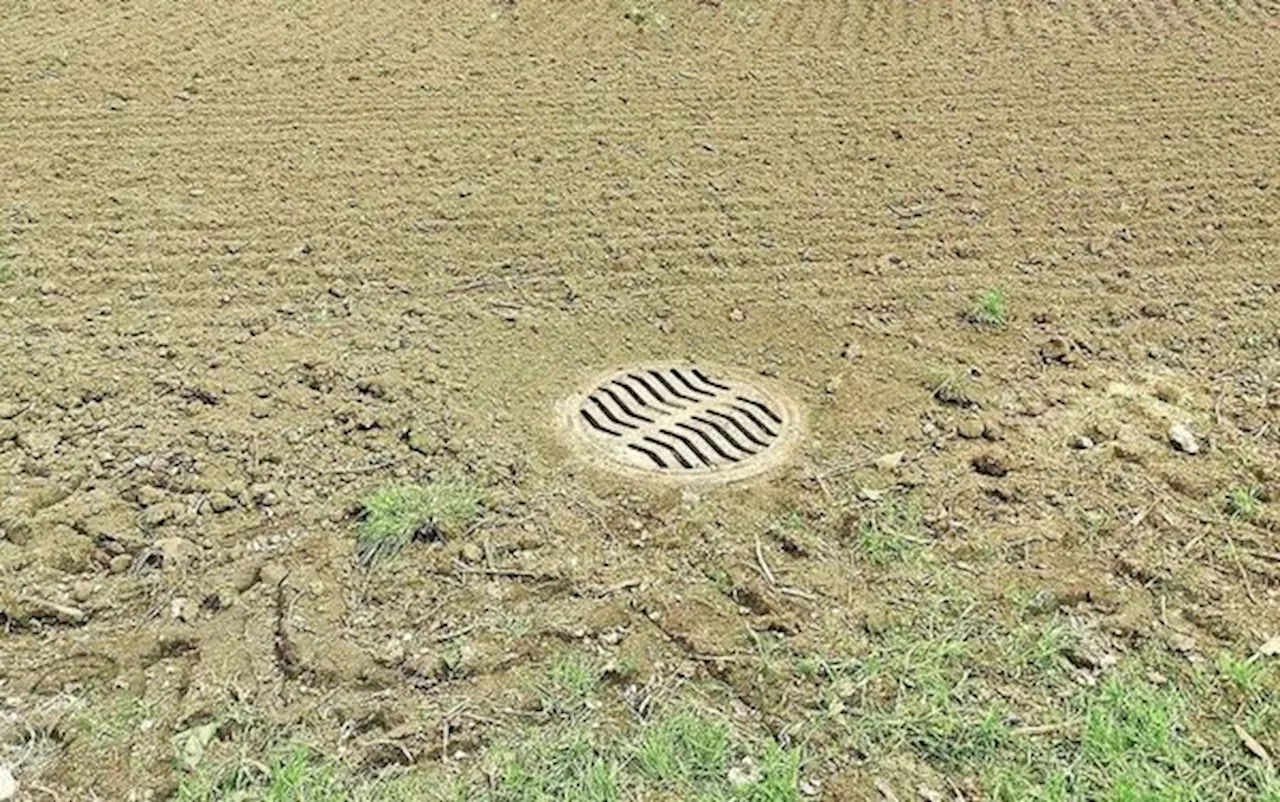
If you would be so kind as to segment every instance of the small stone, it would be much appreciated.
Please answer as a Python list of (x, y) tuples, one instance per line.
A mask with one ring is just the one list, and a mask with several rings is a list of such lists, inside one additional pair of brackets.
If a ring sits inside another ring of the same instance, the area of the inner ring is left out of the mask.
[(737, 323), (745, 321), (745, 314), (740, 308), (734, 308), (729, 312), (728, 317), (730, 321)]
[(1137, 464), (1144, 464), (1147, 460), (1149, 456), (1148, 450), (1135, 441), (1128, 442), (1116, 442), (1113, 449), (1113, 452), (1116, 458), (1122, 461)]
[(1095, 443), (1088, 435), (1078, 434), (1073, 436), (1069, 439), (1068, 444), (1071, 448), (1081, 450), (1087, 450), (1094, 447)]
[(1006, 476), (1011, 469), (1007, 455), (997, 452), (987, 452), (972, 458), (972, 467), (979, 474), (998, 478)]
[(885, 490), (880, 490), (869, 488), (861, 488), (857, 495), (860, 500), (873, 502), (877, 502), (884, 498), (885, 494)]
[(235, 508), (235, 502), (230, 496), (223, 492), (219, 491), (215, 491), (209, 495), (208, 499), (210, 507), (214, 513), (223, 513)]
[(1184, 424), (1176, 424), (1170, 428), (1168, 435), (1169, 440), (1177, 450), (1190, 455), (1194, 455), (1200, 453), (1200, 445), (1198, 439), (1188, 426)]
[(230, 588), (236, 593), (244, 593), (258, 583), (261, 577), (262, 563), (256, 563), (242, 564), (236, 567), (229, 581)]
[(983, 421), (983, 436), (986, 440), (994, 442), (1003, 441), (1006, 437), (1003, 424), (998, 420), (992, 418)]
[(171, 617), (175, 620), (183, 621), (185, 623), (190, 623), (195, 620), (197, 612), (196, 606), (188, 599), (184, 597), (177, 597), (171, 600), (170, 607)]
[(402, 642), (397, 638), (392, 638), (385, 643), (378, 652), (375, 658), (377, 662), (389, 666), (397, 666), (404, 662), (406, 658), (406, 651)]
[(236, 591), (229, 587), (224, 587), (207, 596), (202, 601), (202, 606), (206, 609), (212, 612), (217, 612), (226, 610), (234, 606), (238, 597)]
[(1264, 643), (1260, 647), (1258, 651), (1258, 655), (1268, 657), (1280, 656), (1280, 635), (1275, 635), (1270, 638)]
[(357, 390), (361, 393), (376, 399), (381, 399), (387, 396), (387, 390), (384, 383), (375, 379), (362, 379), (357, 382)]
[(1100, 442), (1111, 441), (1118, 438), (1120, 431), (1120, 427), (1115, 421), (1109, 420), (1101, 420), (1095, 422), (1090, 428), (1090, 433), (1095, 440)]
[(168, 537), (157, 539), (153, 545), (154, 550), (160, 555), (163, 567), (167, 569), (185, 567), (194, 562), (201, 554), (201, 548), (191, 541), (180, 537)]
[(85, 603), (92, 595), (94, 590), (93, 583), (82, 580), (74, 583), (70, 594), (72, 599), (79, 603)]
[(165, 503), (147, 507), (138, 520), (144, 529), (155, 529), (177, 518), (182, 510), (181, 504), (175, 503)]
[(743, 788), (758, 783), (762, 776), (759, 769), (750, 757), (744, 757), (740, 763), (731, 767), (728, 772), (728, 782), (735, 788)]
[(484, 551), (480, 546), (474, 543), (468, 542), (463, 545), (461, 549), (461, 555), (463, 560), (469, 563), (480, 563), (484, 558)]
[(410, 432), (406, 440), (408, 446), (411, 450), (426, 456), (434, 455), (442, 449), (444, 444), (443, 439), (434, 429), (428, 427), (416, 426)]
[(265, 585), (272, 588), (279, 585), (288, 575), (288, 571), (282, 566), (275, 563), (265, 563), (259, 568), (258, 575), (260, 581)]
[(149, 507), (163, 503), (167, 499), (167, 495), (161, 490), (155, 487), (148, 485), (142, 485), (136, 489), (136, 498), (138, 503), (144, 507)]
[(875, 635), (881, 635), (893, 628), (895, 621), (892, 615), (888, 612), (884, 610), (872, 610), (865, 615), (863, 622), (864, 628), (868, 634)]
[(983, 423), (979, 420), (970, 418), (961, 421), (957, 426), (957, 434), (964, 439), (978, 439), (983, 436), (984, 428)]
[(517, 540), (517, 545), (520, 550), (535, 550), (541, 548), (545, 545), (545, 540), (541, 535), (535, 532), (529, 532), (520, 535)]
[(0, 765), (0, 802), (6, 802), (15, 798), (17, 794), (18, 786), (16, 781), (10, 770), (6, 767)]
[(843, 382), (843, 378), (840, 376), (836, 376), (828, 380), (824, 386), (824, 392), (828, 395), (835, 395), (839, 390)]
[(127, 554), (120, 554), (111, 558), (108, 567), (111, 574), (121, 574), (129, 570), (133, 563), (133, 558)]
[(249, 489), (253, 502), (260, 507), (268, 507), (276, 505), (279, 501), (279, 494), (276, 487), (273, 483), (259, 483), (254, 485)]
[(1184, 654), (1193, 653), (1196, 649), (1196, 643), (1193, 637), (1177, 632), (1172, 632), (1168, 637), (1169, 645), (1176, 651)]
[(1183, 400), (1184, 394), (1180, 388), (1174, 385), (1167, 383), (1159, 383), (1155, 389), (1155, 395), (1161, 401), (1173, 405), (1177, 405)]
[(32, 533), (31, 523), (26, 518), (16, 518), (0, 522), (0, 528), (6, 539), (16, 546), (24, 546), (30, 542)]
[(878, 470), (889, 471), (895, 470), (901, 466), (905, 459), (905, 452), (898, 451), (886, 454), (879, 457), (874, 461), (874, 465)]
[(1067, 647), (1063, 652), (1063, 656), (1075, 666), (1088, 670), (1105, 670), (1115, 665), (1117, 661), (1115, 655), (1087, 642), (1080, 642)]
[(1056, 362), (1063, 363), (1068, 361), (1072, 353), (1072, 347), (1069, 341), (1062, 337), (1056, 336), (1048, 339), (1040, 348), (1040, 354), (1044, 362)]

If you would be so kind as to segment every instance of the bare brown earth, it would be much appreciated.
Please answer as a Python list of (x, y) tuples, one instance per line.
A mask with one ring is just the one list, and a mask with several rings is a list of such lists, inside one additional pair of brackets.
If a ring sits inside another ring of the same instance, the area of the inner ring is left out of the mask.
[[(453, 744), (478, 750), (522, 704), (520, 673), (573, 644), (717, 690), (776, 732), (803, 715), (805, 693), (738, 660), (766, 630), (800, 653), (856, 642), (896, 605), (871, 568), (838, 546), (865, 500), (898, 488), (918, 497), (934, 552), (989, 600), (1016, 586), (1052, 594), (1126, 643), (1166, 643), (1178, 651), (1249, 648), (1280, 630), (1280, 531), (1273, 503), (1250, 525), (1224, 528), (1221, 510), (1229, 487), (1280, 490), (1280, 8), (1262, 0), (839, 2), (372, 2), (10, 2), (0, 23), (0, 727), (21, 778), (71, 799), (173, 789), (172, 735), (234, 709), (373, 766), (440, 759), (440, 722), (454, 721)], [(745, 484), (684, 490), (615, 477), (574, 461), (555, 428), (553, 405), (610, 365), (682, 358), (769, 376), (805, 409), (807, 436), (786, 468)], [(354, 565), (354, 504), (375, 487), (465, 476), (485, 490), (485, 516), (465, 539), (413, 546), (391, 566), (371, 572)], [(70, 721), (124, 698), (146, 707), (146, 723), (110, 753), (92, 752)], [(962, 319), (978, 293), (994, 287), (1008, 295), (1009, 325), (987, 331)], [(834, 800), (872, 793), (855, 766), (814, 767)], [(792, 543), (777, 523), (798, 514), (819, 543)], [(1173, 424), (1190, 426), (1200, 453), (1180, 453), (1167, 437)], [(756, 539), (779, 582), (804, 595), (780, 594), (759, 572)], [(959, 399), (932, 393), (947, 378), (968, 377)]]

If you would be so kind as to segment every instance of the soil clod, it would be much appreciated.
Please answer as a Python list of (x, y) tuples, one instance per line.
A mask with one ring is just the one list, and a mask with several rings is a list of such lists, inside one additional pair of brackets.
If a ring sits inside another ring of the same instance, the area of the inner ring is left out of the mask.
[(1003, 452), (989, 451), (974, 457), (972, 461), (972, 466), (977, 473), (987, 476), (999, 478), (1008, 475), (1012, 469), (1009, 456)]

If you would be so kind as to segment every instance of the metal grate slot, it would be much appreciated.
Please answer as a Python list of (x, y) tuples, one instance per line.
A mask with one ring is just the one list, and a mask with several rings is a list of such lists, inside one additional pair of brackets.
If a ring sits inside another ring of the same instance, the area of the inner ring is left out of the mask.
[(696, 367), (671, 366), (644, 366), (607, 376), (574, 401), (576, 429), (583, 439), (594, 444), (595, 452), (631, 470), (678, 476), (738, 476), (761, 470), (776, 461), (796, 435), (793, 408), (782, 396), (769, 393), (759, 386)]

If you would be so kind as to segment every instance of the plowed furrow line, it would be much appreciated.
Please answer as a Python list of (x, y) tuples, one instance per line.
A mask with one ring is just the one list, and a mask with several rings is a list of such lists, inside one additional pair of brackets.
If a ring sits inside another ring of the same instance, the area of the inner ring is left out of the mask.
[[(1138, 263), (1163, 250), (1187, 251), (1179, 260), (1197, 261), (1193, 254), (1247, 257), (1280, 249), (1273, 218), (1219, 226), (1217, 221), (1201, 218), (1171, 219), (1167, 216), (1144, 219), (1120, 215), (1091, 215), (1079, 219), (1099, 231), (1089, 236), (1059, 231), (1050, 218), (1018, 225), (992, 225), (978, 231), (961, 231), (953, 224), (937, 229), (897, 229), (890, 221), (854, 221), (837, 212), (792, 219), (784, 232), (744, 228), (726, 236), (719, 227), (676, 226), (673, 220), (653, 228), (618, 226), (601, 245), (584, 243), (584, 252), (593, 252), (608, 260), (604, 244), (614, 254), (653, 257), (671, 255), (681, 261), (690, 254), (720, 260), (732, 256), (755, 262), (791, 263), (800, 249), (828, 255), (880, 254), (882, 249), (903, 248), (913, 243), (929, 251), (941, 243), (969, 241), (980, 244), (980, 258), (1061, 249), (1083, 251), (1087, 244), (1124, 225), (1136, 238), (1132, 244), (1109, 243), (1117, 256)], [(552, 234), (520, 240), (478, 240), (465, 234), (493, 234), (492, 227), (476, 226), (441, 235), (429, 242), (334, 233), (317, 242), (313, 259), (300, 264), (326, 264), (330, 259), (358, 257), (365, 270), (377, 267), (415, 266), (409, 275), (427, 275), (436, 270), (461, 274), (500, 260), (537, 266), (556, 239)], [(140, 243), (126, 241), (65, 243), (53, 249), (34, 247), (22, 255), (57, 271), (62, 265), (75, 270), (79, 259), (92, 259), (93, 275), (144, 280), (166, 271), (183, 271), (194, 264), (217, 265), (223, 275), (254, 274), (274, 258), (288, 258), (293, 248), (273, 248), (261, 241), (249, 252), (233, 258), (224, 251), (204, 251), (178, 241), (168, 249), (163, 240)], [(440, 263), (431, 256), (445, 245), (452, 255), (448, 263)], [(832, 229), (849, 232), (833, 239)], [(547, 268), (547, 275), (558, 275), (557, 269)], [(187, 281), (200, 281), (188, 271)]]
[[(537, 2), (520, 8), (520, 17), (517, 29), (531, 52), (552, 53), (576, 53), (589, 46), (593, 38), (603, 43), (615, 42), (614, 32), (626, 21), (624, 15), (625, 11), (612, 2), (598, 2), (594, 0), (570, 0), (566, 2)], [(637, 2), (635, 11), (656, 10), (657, 6), (647, 6)], [(656, 24), (656, 20), (647, 24), (640, 17), (632, 25)]]
[[(928, 298), (966, 302), (967, 295), (955, 287), (977, 287), (992, 278), (990, 267), (979, 262), (922, 262), (899, 273), (881, 271), (872, 257), (850, 260), (811, 262), (801, 269), (786, 261), (749, 260), (750, 269), (728, 271), (691, 265), (659, 274), (604, 270), (593, 277), (574, 277), (573, 285), (583, 299), (603, 297), (660, 297), (670, 301), (709, 294), (766, 303), (784, 296), (787, 301), (814, 300), (856, 309), (873, 293), (909, 306)], [(85, 306), (107, 307), (107, 313), (87, 320), (97, 331), (132, 337), (156, 310), (194, 309), (205, 314), (212, 327), (239, 331), (255, 318), (284, 321), (300, 318), (334, 303), (328, 292), (332, 281), (309, 281), (251, 292), (210, 282), (191, 282), (186, 286), (160, 285), (138, 300), (121, 303), (117, 296), (129, 283), (117, 280), (77, 293), (77, 298), (43, 310), (39, 319), (43, 327), (86, 322)], [(1154, 252), (1149, 260), (1136, 263), (1136, 271), (1157, 270), (1162, 291), (1180, 291), (1226, 304), (1250, 292), (1248, 276), (1259, 274), (1253, 261), (1225, 259), (1207, 263), (1176, 265)], [(465, 291), (473, 279), (487, 274), (473, 273), (445, 279), (402, 278), (407, 294), (375, 286), (349, 286), (346, 296), (354, 313), (398, 318), (429, 300), (435, 303)], [(1104, 306), (1127, 299), (1136, 309), (1148, 296), (1145, 288), (1135, 281), (1128, 290), (1099, 297), (1094, 277), (1042, 267), (1028, 274), (1011, 266), (998, 278), (1028, 299), (1040, 294), (1048, 280), (1055, 291), (1076, 286), (1089, 294), (1090, 306)], [(484, 285), (484, 304), (495, 292), (521, 298), (527, 305), (560, 304), (566, 288), (562, 278), (498, 279)], [(189, 338), (205, 342), (223, 339), (201, 328), (192, 328)], [(284, 300), (298, 308), (288, 315), (278, 310)], [(860, 287), (856, 295), (839, 291), (844, 287)], [(705, 308), (705, 304), (690, 303), (688, 309)], [(745, 277), (767, 271), (766, 278)], [(360, 278), (364, 273), (351, 273), (348, 278)]]
[[(895, 115), (898, 121), (928, 124), (948, 104), (993, 115), (1016, 114), (1021, 128), (1029, 129), (1046, 120), (1068, 118), (1081, 124), (1123, 120), (1138, 106), (1148, 107), (1133, 123), (1154, 127), (1156, 121), (1191, 120), (1210, 111), (1230, 111), (1235, 98), (1253, 101), (1238, 112), (1278, 105), (1265, 95), (1269, 76), (1263, 72), (1212, 81), (1168, 81), (1157, 75), (1136, 75), (1124, 84), (1107, 86), (1101, 74), (1091, 90), (1061, 86), (1055, 91), (1033, 92), (975, 88), (970, 92), (916, 94), (917, 84), (887, 85), (893, 96), (868, 99), (833, 87), (825, 97), (815, 97), (810, 90), (785, 86), (763, 87), (744, 96), (724, 94), (706, 105), (689, 121), (695, 91), (689, 91), (689, 101), (681, 100), (682, 90), (642, 94), (656, 97), (644, 119), (617, 119), (600, 127), (583, 126), (587, 107), (572, 105), (564, 109), (547, 109), (525, 116), (513, 111), (513, 106), (494, 98), (466, 106), (433, 109), (431, 129), (409, 135), (442, 142), (460, 130), (468, 134), (462, 143), (518, 141), (524, 136), (546, 137), (551, 132), (577, 132), (583, 140), (602, 135), (619, 135), (633, 139), (665, 132), (688, 131), (688, 142), (709, 134), (750, 135), (751, 126), (801, 113), (831, 123), (848, 120), (864, 131), (875, 130), (867, 115)], [(0, 136), (25, 138), (37, 133), (59, 144), (100, 142), (104, 130), (140, 142), (192, 143), (209, 136), (232, 140), (242, 134), (230, 126), (242, 126), (247, 141), (270, 141), (296, 127), (305, 134), (347, 130), (355, 134), (367, 129), (389, 129), (408, 135), (422, 118), (422, 108), (395, 104), (293, 111), (266, 98), (202, 111), (199, 117), (179, 118), (166, 111), (151, 113), (140, 111), (123, 118), (106, 111), (70, 112), (59, 109), (16, 109), (0, 122)], [(972, 121), (971, 114), (959, 110), (942, 115), (951, 123)], [(498, 121), (509, 121), (521, 135), (495, 128)], [(708, 119), (725, 120), (711, 127), (699, 122)], [(690, 121), (699, 126), (695, 131), (686, 126)]]

